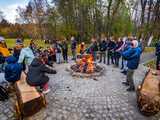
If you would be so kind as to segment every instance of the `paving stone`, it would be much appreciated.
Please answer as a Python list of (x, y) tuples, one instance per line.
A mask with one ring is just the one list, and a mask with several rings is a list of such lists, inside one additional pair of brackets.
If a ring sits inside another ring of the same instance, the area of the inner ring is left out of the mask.
[[(34, 120), (160, 120), (160, 113), (154, 116), (150, 117), (146, 117), (140, 114), (136, 106), (136, 92), (129, 93), (126, 91), (126, 87), (120, 83), (125, 80), (125, 76), (120, 73), (120, 69), (109, 66), (106, 65), (106, 69), (103, 75), (98, 78), (98, 81), (94, 81), (93, 79), (87, 78), (75, 78), (70, 75), (71, 74), (64, 69), (70, 65), (66, 64), (62, 64), (60, 65), (55, 65), (55, 69), (57, 70), (57, 75), (49, 75), (50, 79), (49, 83), (51, 91), (46, 97), (49, 104), (48, 104), (47, 108), (42, 110), (38, 113), (31, 117)], [(0, 102), (0, 120), (15, 120), (14, 111), (15, 111), (13, 107), (14, 103), (14, 99), (4, 102)], [(136, 71), (135, 76), (135, 85), (137, 86), (142, 80), (144, 76), (145, 72), (145, 68), (140, 65), (139, 70)]]

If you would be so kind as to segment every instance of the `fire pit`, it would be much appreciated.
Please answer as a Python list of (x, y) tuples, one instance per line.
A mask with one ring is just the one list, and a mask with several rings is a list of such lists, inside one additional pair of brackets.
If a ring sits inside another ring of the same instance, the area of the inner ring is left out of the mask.
[(102, 75), (103, 71), (104, 71), (104, 67), (102, 65), (98, 65), (98, 64), (94, 62), (93, 57), (92, 55), (88, 54), (87, 55), (83, 55), (81, 59), (79, 60), (74, 64), (70, 66), (69, 71), (70, 71), (72, 76), (81, 77), (97, 77), (101, 75)]

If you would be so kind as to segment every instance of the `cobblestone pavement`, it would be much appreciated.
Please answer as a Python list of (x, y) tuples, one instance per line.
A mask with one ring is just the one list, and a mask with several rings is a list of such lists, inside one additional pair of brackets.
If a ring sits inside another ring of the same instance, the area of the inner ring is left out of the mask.
[[(97, 80), (86, 78), (80, 78), (72, 77), (68, 71), (67, 72), (65, 68), (69, 67), (69, 64), (63, 64), (59, 65), (55, 65), (55, 69), (59, 72), (55, 75), (49, 75), (50, 79), (50, 85), (51, 91), (46, 97), (48, 103), (47, 108), (42, 109), (40, 112), (28, 119), (33, 120), (160, 120), (160, 114), (150, 117), (146, 117), (140, 114), (137, 107), (136, 100), (136, 96), (135, 92), (127, 92), (126, 87), (120, 83), (125, 80), (125, 76), (121, 74), (119, 69), (114, 67), (111, 65), (109, 66), (105, 65), (105, 70), (104, 75), (97, 78)], [(15, 119), (14, 114), (14, 108), (13, 110), (14, 100), (10, 100), (4, 103), (0, 102), (0, 120), (10, 120)], [(135, 81), (136, 87), (140, 83), (144, 76), (146, 69), (142, 66), (140, 66), (135, 75)]]

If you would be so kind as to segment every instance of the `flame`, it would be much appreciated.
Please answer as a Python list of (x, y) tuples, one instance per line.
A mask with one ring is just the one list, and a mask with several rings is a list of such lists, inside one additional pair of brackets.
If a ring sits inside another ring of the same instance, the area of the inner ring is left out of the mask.
[(79, 67), (80, 72), (85, 73), (93, 73), (94, 71), (94, 63), (93, 56), (90, 54), (86, 55), (82, 55), (84, 56), (76, 63), (80, 66)]

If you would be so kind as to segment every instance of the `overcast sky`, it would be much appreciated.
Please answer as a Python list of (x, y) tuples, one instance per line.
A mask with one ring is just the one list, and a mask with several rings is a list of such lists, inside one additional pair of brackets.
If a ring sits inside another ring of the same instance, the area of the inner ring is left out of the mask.
[(9, 22), (14, 23), (15, 23), (15, 20), (17, 15), (16, 10), (18, 6), (23, 7), (26, 5), (27, 5), (27, 4), (29, 0), (0, 0), (0, 12), (1, 10), (4, 14), (6, 20), (7, 19)]

